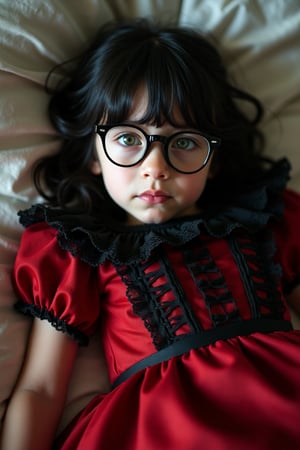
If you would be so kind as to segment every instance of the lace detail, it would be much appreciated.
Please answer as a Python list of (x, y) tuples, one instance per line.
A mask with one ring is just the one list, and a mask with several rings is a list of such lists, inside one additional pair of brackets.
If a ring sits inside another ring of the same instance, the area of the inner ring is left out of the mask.
[(53, 313), (45, 309), (40, 308), (33, 304), (29, 304), (25, 302), (19, 301), (14, 305), (16, 310), (22, 313), (31, 317), (35, 317), (43, 320), (47, 320), (56, 330), (61, 331), (65, 333), (73, 339), (77, 341), (80, 345), (85, 346), (87, 345), (89, 340), (87, 336), (78, 330), (71, 326), (67, 324), (62, 320), (56, 317), (55, 317)]
[(189, 246), (184, 252), (184, 259), (199, 291), (204, 298), (213, 327), (217, 327), (222, 325), (225, 323), (230, 323), (241, 319), (236, 302), (232, 295), (232, 294), (227, 285), (224, 277), (217, 266), (207, 247), (205, 246), (199, 247)]
[(268, 230), (264, 230), (257, 236), (255, 240), (244, 230), (239, 230), (229, 237), (229, 244), (240, 271), (243, 281), (251, 311), (251, 317), (254, 319), (266, 318), (281, 319), (286, 308), (281, 300), (281, 295), (278, 289), (281, 270), (279, 265), (274, 264), (272, 257), (275, 251), (275, 244)]
[(189, 303), (177, 278), (173, 273), (169, 260), (158, 251), (156, 255), (155, 262), (151, 260), (141, 263), (136, 262), (129, 265), (118, 266), (117, 270), (123, 281), (127, 287), (127, 296), (132, 305), (134, 313), (143, 320), (145, 326), (151, 335), (153, 343), (157, 351), (179, 340), (186, 334), (200, 330), (201, 328), (191, 310)]
[(229, 235), (237, 228), (241, 227), (251, 232), (255, 232), (264, 226), (272, 217), (276, 217), (282, 214), (283, 206), (279, 199), (287, 180), (290, 167), (287, 160), (283, 159), (273, 166), (259, 187), (253, 189), (249, 194), (238, 197), (233, 204), (223, 206), (216, 211), (213, 207), (204, 214), (188, 218), (182, 218), (159, 224), (151, 224), (139, 226), (128, 226), (116, 222), (112, 219), (107, 220), (103, 218), (83, 215), (49, 208), (44, 205), (36, 205), (26, 211), (20, 211), (20, 222), (25, 226), (44, 221), (58, 231), (57, 238), (60, 246), (92, 266), (97, 266), (108, 260), (115, 264), (129, 264), (135, 261), (143, 261), (149, 258), (152, 251), (163, 243), (179, 246), (190, 242), (205, 229), (211, 235), (215, 237), (224, 237)]
[[(156, 350), (160, 350), (184, 338), (184, 336), (196, 334), (203, 330), (202, 324), (195, 317), (188, 298), (190, 292), (185, 292), (179, 280), (175, 275), (167, 255), (158, 248), (149, 260), (140, 263), (136, 262), (126, 265), (117, 266), (117, 270), (127, 288), (126, 295), (132, 305), (134, 313), (143, 320), (145, 327), (149, 332)], [(232, 233), (224, 243), (224, 247), (231, 249), (234, 259), (245, 289), (251, 315), (251, 319), (282, 319), (285, 309), (278, 287), (277, 279), (280, 275), (280, 268), (271, 261), (275, 249), (274, 242), (264, 229), (255, 238), (246, 230), (239, 228)], [(204, 300), (210, 324), (209, 328), (217, 329), (229, 324), (235, 324), (243, 320), (237, 302), (227, 284), (226, 272), (222, 273), (209, 249), (211, 237), (207, 236), (200, 241), (194, 241), (183, 249), (183, 261), (194, 281), (200, 295), (198, 301)]]

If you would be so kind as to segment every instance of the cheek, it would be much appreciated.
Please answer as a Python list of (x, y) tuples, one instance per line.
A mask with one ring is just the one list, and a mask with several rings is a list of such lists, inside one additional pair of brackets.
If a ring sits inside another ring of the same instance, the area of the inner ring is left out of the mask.
[(200, 172), (196, 174), (190, 175), (189, 174), (188, 178), (184, 178), (181, 183), (182, 191), (184, 194), (186, 199), (192, 201), (190, 202), (196, 201), (199, 199), (205, 187), (209, 176), (209, 172), (208, 168), (204, 172)]
[(195, 183), (186, 187), (185, 192), (185, 197), (187, 201), (188, 202), (192, 203), (196, 203), (201, 196), (205, 186), (205, 185), (204, 181), (203, 183)]
[(125, 197), (128, 191), (128, 188), (132, 182), (132, 178), (130, 174), (130, 170), (125, 170), (113, 165), (108, 166), (107, 164), (102, 167), (102, 174), (105, 187), (111, 198), (117, 203)]

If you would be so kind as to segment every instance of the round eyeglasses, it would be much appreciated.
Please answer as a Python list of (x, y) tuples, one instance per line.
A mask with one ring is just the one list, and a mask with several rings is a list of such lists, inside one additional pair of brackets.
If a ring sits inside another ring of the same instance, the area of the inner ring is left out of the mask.
[(157, 141), (163, 143), (163, 151), (164, 157), (168, 164), (178, 172), (186, 174), (192, 174), (197, 172), (204, 168), (210, 159), (212, 152), (220, 143), (220, 139), (203, 133), (189, 130), (177, 132), (167, 137), (159, 135), (147, 135), (144, 130), (136, 126), (124, 124), (116, 124), (114, 125), (95, 125), (95, 131), (101, 138), (104, 151), (107, 157), (113, 164), (123, 167), (131, 167), (140, 163), (146, 156), (152, 143)]

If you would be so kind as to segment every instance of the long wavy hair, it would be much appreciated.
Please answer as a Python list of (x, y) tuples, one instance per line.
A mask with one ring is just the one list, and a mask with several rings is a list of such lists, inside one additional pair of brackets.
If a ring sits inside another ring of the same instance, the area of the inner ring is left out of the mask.
[[(129, 23), (111, 23), (101, 28), (94, 41), (77, 61), (76, 67), (52, 93), (49, 108), (50, 119), (63, 140), (59, 152), (40, 161), (35, 170), (34, 178), (37, 189), (51, 205), (63, 208), (78, 208), (84, 213), (99, 214), (105, 208), (114, 208), (115, 213), (121, 213), (113, 203), (105, 189), (101, 175), (95, 177), (90, 170), (91, 162), (95, 156), (95, 139), (94, 126), (105, 117), (105, 123), (118, 123), (127, 119), (138, 86), (143, 83), (148, 91), (148, 107), (140, 122), (159, 126), (165, 121), (177, 126), (173, 113), (176, 105), (188, 126), (221, 138), (221, 147), (215, 151), (214, 160), (215, 176), (209, 181), (200, 201), (208, 203), (229, 201), (232, 195), (245, 190), (254, 174), (262, 170), (263, 137), (257, 126), (263, 114), (263, 108), (256, 98), (233, 85), (229, 79), (220, 55), (208, 38), (191, 29), (160, 25), (144, 20), (139, 20)], [(251, 105), (252, 115), (246, 114), (241, 106), (241, 102)]]

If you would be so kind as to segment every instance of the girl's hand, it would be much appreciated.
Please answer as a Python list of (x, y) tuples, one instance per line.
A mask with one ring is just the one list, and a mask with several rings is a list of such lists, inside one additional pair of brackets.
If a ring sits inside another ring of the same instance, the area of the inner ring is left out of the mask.
[(1, 450), (46, 450), (51, 448), (65, 401), (68, 384), (71, 374), (77, 350), (77, 343), (65, 334), (54, 329), (49, 322), (38, 319), (34, 319), (24, 365), (8, 408), (4, 421)]

